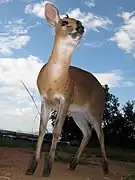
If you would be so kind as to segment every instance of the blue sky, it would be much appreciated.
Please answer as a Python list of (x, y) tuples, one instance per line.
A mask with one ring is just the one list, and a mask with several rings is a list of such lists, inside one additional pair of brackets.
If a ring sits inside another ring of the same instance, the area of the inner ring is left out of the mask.
[[(21, 80), (23, 80), (36, 100), (38, 107), (40, 107), (40, 98), (36, 86), (36, 79), (37, 75), (44, 63), (46, 63), (51, 52), (53, 44), (54, 32), (53, 28), (50, 27), (44, 18), (44, 7), (45, 1), (31, 0), (0, 0), (0, 112), (0, 128), (3, 128), (28, 132), (38, 132), (39, 116), (35, 121), (34, 119), (37, 114), (35, 107), (24, 87), (21, 83)], [(86, 31), (83, 38), (73, 55), (71, 64), (79, 67), (93, 73), (103, 85), (108, 84), (112, 93), (118, 97), (122, 105), (128, 100), (135, 100), (135, 49), (135, 0), (118, 0), (111, 1), (105, 0), (63, 0), (51, 0), (57, 7), (62, 15), (68, 12), (70, 16), (78, 19), (82, 21)]]

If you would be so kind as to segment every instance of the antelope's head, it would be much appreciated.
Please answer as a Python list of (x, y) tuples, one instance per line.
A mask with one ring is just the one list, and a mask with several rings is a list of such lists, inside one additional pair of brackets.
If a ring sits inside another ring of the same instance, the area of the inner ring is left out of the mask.
[(59, 12), (57, 8), (51, 3), (47, 2), (45, 5), (45, 17), (50, 25), (52, 25), (55, 29), (55, 37), (56, 39), (64, 41), (68, 45), (75, 46), (79, 43), (82, 36), (84, 32), (84, 28), (81, 22), (80, 21), (73, 18), (70, 18), (67, 14), (64, 18), (60, 18)]

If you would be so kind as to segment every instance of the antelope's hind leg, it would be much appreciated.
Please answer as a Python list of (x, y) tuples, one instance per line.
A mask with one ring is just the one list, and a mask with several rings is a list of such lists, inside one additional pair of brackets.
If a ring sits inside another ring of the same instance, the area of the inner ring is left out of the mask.
[(103, 130), (101, 126), (101, 123), (98, 122), (100, 122), (102, 121), (97, 122), (99, 121), (95, 120), (95, 123), (94, 121), (93, 126), (97, 134), (97, 136), (99, 140), (101, 148), (102, 158), (102, 167), (104, 174), (108, 174), (109, 173), (109, 169), (107, 159), (105, 147), (104, 139), (104, 135)]
[(76, 124), (80, 129), (82, 132), (83, 136), (80, 146), (77, 151), (75, 155), (74, 155), (72, 160), (70, 164), (69, 165), (69, 170), (74, 171), (76, 167), (79, 162), (80, 157), (88, 143), (92, 133), (91, 129), (86, 118), (84, 114), (77, 113), (73, 113), (72, 116)]

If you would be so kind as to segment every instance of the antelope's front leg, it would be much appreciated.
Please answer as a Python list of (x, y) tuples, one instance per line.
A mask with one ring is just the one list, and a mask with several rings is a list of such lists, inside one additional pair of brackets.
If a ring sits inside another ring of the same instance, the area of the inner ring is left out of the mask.
[(36, 150), (33, 155), (32, 159), (29, 163), (29, 166), (25, 174), (28, 175), (32, 175), (35, 171), (37, 167), (40, 157), (41, 149), (43, 142), (44, 137), (46, 130), (47, 123), (49, 119), (50, 111), (50, 109), (46, 103), (46, 101), (44, 98), (41, 103), (41, 110), (40, 121), (39, 134), (37, 143), (36, 148)]
[(63, 124), (67, 113), (68, 107), (64, 105), (64, 107), (62, 107), (58, 113), (56, 120), (56, 124), (53, 131), (53, 138), (51, 148), (48, 156), (46, 160), (45, 161), (43, 172), (42, 176), (45, 177), (49, 177), (51, 173), (53, 161), (54, 161), (55, 153), (57, 145), (59, 138), (59, 137), (61, 134)]

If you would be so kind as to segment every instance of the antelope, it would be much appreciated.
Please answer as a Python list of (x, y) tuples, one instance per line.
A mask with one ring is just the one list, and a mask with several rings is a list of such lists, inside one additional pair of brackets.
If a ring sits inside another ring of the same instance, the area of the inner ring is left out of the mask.
[(78, 127), (82, 130), (83, 136), (81, 143), (69, 166), (69, 170), (74, 171), (79, 161), (80, 156), (88, 143), (92, 133), (92, 130), (89, 125), (90, 123), (96, 132), (100, 143), (102, 155), (102, 169), (105, 174), (109, 172), (106, 153), (105, 149), (104, 136), (101, 124), (103, 116), (105, 101), (105, 90), (96, 78), (90, 73), (77, 67), (71, 66), (70, 65), (72, 55), (80, 41), (84, 33), (84, 28), (82, 24), (79, 20), (72, 18), (68, 16), (64, 17), (60, 17), (59, 11), (56, 6), (48, 1), (45, 5), (45, 18), (51, 26), (55, 27), (55, 36), (53, 49), (48, 61), (41, 69), (38, 75), (37, 80), (37, 85), (41, 98), (41, 108), (40, 121), (39, 134), (35, 152), (32, 158), (26, 171), (26, 175), (32, 175), (35, 171), (37, 167), (40, 157), (41, 149), (43, 141), (45, 134), (47, 124), (49, 120), (52, 109), (57, 112), (56, 122), (53, 131), (53, 137), (51, 147), (47, 158), (44, 163), (44, 166), (42, 174), (43, 177), (49, 177), (51, 173), (53, 163), (56, 149), (59, 137), (61, 134), (63, 124), (65, 119), (67, 115), (72, 115), (73, 118)]

